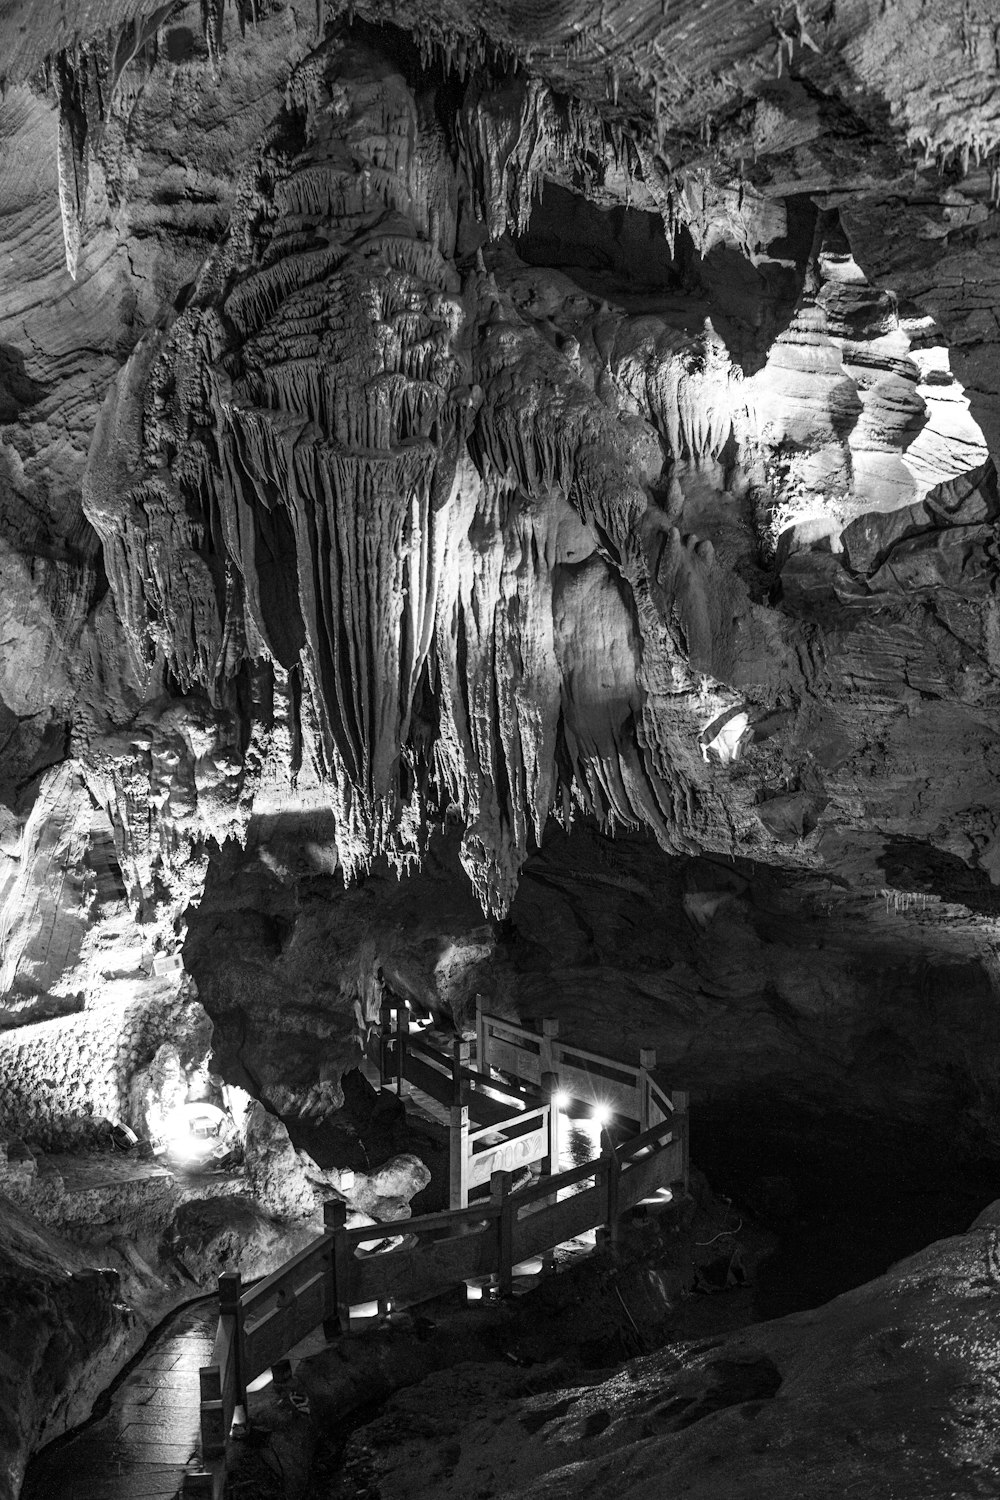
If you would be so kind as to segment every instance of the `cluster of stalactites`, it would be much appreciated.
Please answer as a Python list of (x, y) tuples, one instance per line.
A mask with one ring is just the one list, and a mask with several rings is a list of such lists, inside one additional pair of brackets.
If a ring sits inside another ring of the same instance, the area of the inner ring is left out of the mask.
[[(640, 743), (644, 690), (686, 691), (679, 659), (659, 660), (662, 623), (650, 619), (638, 525), (665, 460), (720, 452), (730, 432), (728, 364), (710, 333), (695, 343), (628, 331), (605, 312), (594, 319), (594, 358), (625, 404), (587, 383), (565, 350), (547, 341), (484, 271), (459, 281), (453, 264), (455, 180), (446, 180), (436, 133), (420, 126), (411, 93), (388, 65), (349, 41), (314, 55), (290, 83), (285, 113), (266, 134), (240, 185), (228, 240), (204, 270), (187, 312), (130, 361), (92, 459), (86, 507), (104, 542), (110, 582), (136, 656), (224, 714), (250, 716), (240, 735), (274, 779), (302, 777), (325, 789), (337, 820), (340, 863), (348, 877), (384, 853), (402, 866), (421, 857), (430, 824), (450, 806), (465, 823), (463, 860), (485, 910), (506, 911), (525, 855), (553, 808), (585, 807), (610, 824), (648, 822), (666, 842), (680, 801), (664, 748)], [(535, 171), (574, 145), (553, 126), (552, 103), (530, 87), (496, 102), (495, 129), (483, 100), (474, 106), (479, 152), (516, 222)], [(283, 749), (267, 743), (275, 713), (245, 690), (267, 668), (289, 685)], [(519, 146), (513, 125), (527, 110), (535, 124)], [(346, 56), (354, 88), (338, 87), (338, 63)], [(246, 810), (252, 788), (233, 793)]]
[(57, 176), (67, 269), (72, 278), (76, 279), (87, 210), (91, 170), (103, 129), (113, 109), (124, 76), (132, 63), (149, 69), (156, 63), (157, 31), (174, 8), (172, 0), (139, 17), (133, 17), (102, 35), (47, 57), (43, 68), (46, 86), (54, 94), (58, 110), (57, 153)]
[(471, 188), (475, 210), (492, 240), (509, 231), (520, 234), (527, 228), (533, 197), (545, 177), (591, 183), (595, 161), (624, 174), (627, 182), (639, 159), (620, 124), (604, 121), (598, 109), (582, 101), (556, 96), (542, 80), (515, 72), (505, 81), (488, 90), (471, 83), (455, 121), (460, 167)]

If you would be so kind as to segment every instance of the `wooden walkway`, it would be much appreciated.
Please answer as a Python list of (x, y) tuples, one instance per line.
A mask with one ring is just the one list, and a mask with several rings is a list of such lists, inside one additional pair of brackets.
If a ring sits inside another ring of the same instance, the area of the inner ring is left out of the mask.
[(214, 1297), (179, 1312), (112, 1393), (109, 1413), (48, 1447), (29, 1464), (21, 1500), (171, 1500), (180, 1492), (185, 1471), (200, 1467), (200, 1407), (198, 1371), (211, 1357), (219, 1314)]
[[(655, 1053), (641, 1050), (637, 1065), (595, 1054), (560, 1040), (555, 1022), (543, 1020), (539, 1032), (477, 1009), (476, 1067), (471, 1066), (469, 1042), (454, 1038), (449, 1053), (411, 1026), (406, 1006), (386, 1004), (371, 1055), (381, 1085), (406, 1100), (415, 1088), (427, 1095), (427, 1114), (448, 1110), (451, 1208), (393, 1225), (392, 1245), (381, 1246), (372, 1225), (347, 1229), (347, 1203), (335, 1198), (324, 1203), (324, 1232), (271, 1276), (245, 1290), (235, 1272), (219, 1278), (219, 1318), (211, 1359), (200, 1368), (202, 1471), (185, 1476), (185, 1495), (224, 1500), (234, 1414), (246, 1408), (248, 1392), (317, 1331), (328, 1340), (351, 1331), (353, 1318), (371, 1307), (381, 1316), (429, 1300), (464, 1284), (470, 1293), (489, 1286), (498, 1296), (512, 1296), (521, 1273), (551, 1264), (557, 1247), (582, 1243), (601, 1227), (613, 1248), (623, 1216), (643, 1205), (663, 1205), (688, 1189), (687, 1094), (667, 1091), (655, 1075)], [(600, 1154), (563, 1171), (560, 1125), (565, 1106), (575, 1101), (589, 1109)], [(616, 1143), (610, 1127), (619, 1118), (626, 1138)], [(471, 1201), (484, 1187), (490, 1196)]]
[[(490, 1040), (511, 1072), (528, 1076), (527, 1105), (535, 1071), (550, 1088), (559, 1080), (543, 1068), (542, 1047), (552, 1048), (584, 1098), (592, 1086), (618, 1095), (642, 1126), (654, 1112), (658, 1121), (618, 1147), (598, 1128), (587, 1141), (577, 1128), (570, 1162), (563, 1156), (568, 1140), (559, 1140), (560, 1103), (552, 1093), (545, 1111), (548, 1133), (534, 1154), (546, 1153), (544, 1180), (513, 1194), (510, 1171), (492, 1173), (490, 1199), (472, 1207), (407, 1221), (404, 1250), (359, 1260), (372, 1230), (345, 1230), (343, 1205), (327, 1205), (328, 1232), (253, 1290), (243, 1294), (238, 1277), (222, 1277), (222, 1317), (216, 1300), (202, 1301), (177, 1315), (112, 1392), (108, 1413), (42, 1451), (29, 1467), (21, 1500), (173, 1500), (178, 1493), (223, 1495), (226, 1477), (225, 1452), (233, 1410), (251, 1382), (280, 1356), (293, 1359), (323, 1346), (328, 1336), (351, 1326), (353, 1309), (411, 1305), (464, 1280), (471, 1291), (493, 1284), (509, 1295), (532, 1284), (556, 1244), (582, 1251), (600, 1223), (613, 1234), (617, 1217), (671, 1180), (687, 1176), (686, 1096), (658, 1092), (644, 1063), (637, 1069), (582, 1053), (508, 1023), (481, 1016), (479, 1056), (485, 1061)], [(426, 1043), (405, 1086), (405, 1104), (455, 1132), (460, 1117), (463, 1154), (468, 1136), (468, 1104), (445, 1104), (443, 1096), (465, 1099), (464, 1084), (477, 1076), (453, 1057), (451, 1078), (428, 1071)], [(500, 1109), (480, 1078), (479, 1110), (509, 1131), (509, 1106)], [(476, 1132), (486, 1146), (495, 1138), (491, 1121)], [(421, 1090), (418, 1078), (433, 1087), (438, 1097)]]

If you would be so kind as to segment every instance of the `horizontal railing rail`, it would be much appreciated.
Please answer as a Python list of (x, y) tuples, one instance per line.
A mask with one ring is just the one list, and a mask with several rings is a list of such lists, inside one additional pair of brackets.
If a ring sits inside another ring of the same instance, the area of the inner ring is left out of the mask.
[[(200, 1370), (202, 1456), (214, 1468), (185, 1478), (185, 1493), (222, 1496), (225, 1482), (225, 1450), (236, 1412), (246, 1401), (246, 1388), (320, 1324), (329, 1338), (350, 1330), (352, 1307), (375, 1303), (382, 1311), (419, 1303), (464, 1282), (488, 1279), (502, 1296), (511, 1292), (515, 1266), (603, 1224), (613, 1242), (620, 1217), (656, 1192), (680, 1183), (686, 1191), (688, 1168), (687, 1094), (666, 1091), (652, 1076), (656, 1056), (645, 1051), (637, 1068), (558, 1043), (556, 1023), (546, 1022), (540, 1035), (480, 1011), (476, 1019), (480, 1046), (476, 1069), (469, 1065), (467, 1047), (457, 1044), (450, 1059), (423, 1040), (396, 1031), (392, 1057), (381, 1038), (378, 1055), (384, 1081), (425, 1069), (451, 1113), (453, 1208), (428, 1215), (347, 1229), (345, 1204), (338, 1200), (324, 1205), (324, 1233), (271, 1275), (244, 1290), (237, 1274), (227, 1274), (219, 1280), (220, 1316), (211, 1363)], [(628, 1100), (641, 1129), (597, 1158), (559, 1173), (554, 1092), (579, 1074), (630, 1090)], [(497, 1168), (513, 1152), (516, 1166), (542, 1164), (543, 1175), (515, 1190), (513, 1170)], [(496, 1062), (495, 1046), (528, 1058), (538, 1081)], [(501, 1118), (469, 1126), (477, 1094), (501, 1110)], [(468, 1190), (489, 1184), (490, 1198), (466, 1207)], [(504, 1113), (497, 1092), (517, 1108)], [(390, 1239), (399, 1242), (373, 1254), (370, 1250)], [(461, 1200), (455, 1203), (456, 1158)], [(517, 1080), (493, 1078), (494, 1067)]]
[(489, 1124), (470, 1132), (468, 1137), (470, 1144), (487, 1138), (501, 1136), (514, 1139), (537, 1128), (536, 1122), (540, 1123), (546, 1121), (549, 1113), (549, 1105), (546, 1104), (538, 1108), (521, 1112), (498, 1124)]

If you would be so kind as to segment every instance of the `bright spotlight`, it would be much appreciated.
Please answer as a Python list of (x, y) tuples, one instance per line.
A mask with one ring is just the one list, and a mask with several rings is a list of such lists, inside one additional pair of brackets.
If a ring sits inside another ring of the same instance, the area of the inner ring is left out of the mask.
[(552, 1104), (557, 1110), (564, 1111), (568, 1108), (571, 1102), (571, 1096), (566, 1090), (558, 1090), (552, 1096)]
[(233, 1150), (235, 1131), (231, 1121), (224, 1111), (209, 1103), (197, 1102), (178, 1106), (172, 1110), (163, 1125), (166, 1157), (178, 1166), (194, 1170), (226, 1157)]
[(613, 1116), (613, 1111), (608, 1105), (598, 1104), (593, 1107), (592, 1114), (593, 1121), (599, 1126), (604, 1127), (609, 1124)]

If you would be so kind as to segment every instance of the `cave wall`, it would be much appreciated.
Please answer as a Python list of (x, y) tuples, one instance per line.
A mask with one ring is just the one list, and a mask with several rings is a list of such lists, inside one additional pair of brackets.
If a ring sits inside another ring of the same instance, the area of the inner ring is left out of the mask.
[(77, 1148), (98, 1143), (107, 1124), (121, 1121), (146, 1134), (146, 1120), (133, 1117), (131, 1085), (165, 1042), (176, 1044), (192, 1063), (202, 1061), (207, 1051), (209, 1029), (198, 1003), (174, 984), (146, 983), (138, 995), (139, 985), (128, 985), (123, 995), (109, 996), (101, 1007), (0, 1032), (0, 1072), (4, 1081), (0, 1097), (0, 1136), (22, 1137), (48, 1149)]
[[(597, 29), (559, 12), (413, 10), (409, 31), (375, 5), (308, 18), (277, 1), (249, 10), (106, 0), (45, 30), (21, 5), (0, 15), (9, 60), (0, 110), (10, 291), (0, 312), (3, 617), (0, 669), (0, 927), (4, 1021), (34, 1023), (141, 987), (151, 954), (187, 960), (213, 1017), (222, 1063), (280, 1110), (333, 1112), (376, 1003), (376, 975), (459, 1017), (476, 991), (530, 1014), (547, 998), (573, 1028), (648, 1034), (704, 1099), (779, 1084), (819, 1108), (848, 1085), (861, 1106), (910, 1117), (939, 1107), (993, 1130), (972, 1052), (992, 1046), (997, 861), (996, 326), (990, 310), (999, 169), (990, 20), (979, 5), (799, 5), (768, 17), (736, 4), (607, 11)], [(720, 888), (692, 862), (709, 853), (729, 871)], [(266, 1054), (278, 1014), (288, 1055)]]

